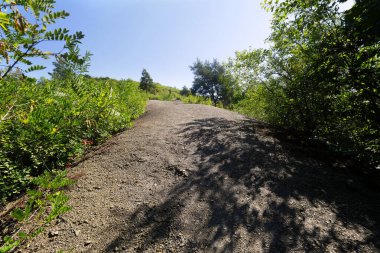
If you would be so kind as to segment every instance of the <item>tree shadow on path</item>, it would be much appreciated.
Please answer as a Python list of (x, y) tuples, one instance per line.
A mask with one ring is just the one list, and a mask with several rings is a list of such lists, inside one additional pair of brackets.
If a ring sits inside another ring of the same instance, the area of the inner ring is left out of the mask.
[(124, 224), (117, 224), (111, 229), (120, 229), (120, 236), (111, 243), (106, 251), (110, 252), (121, 247), (138, 252), (144, 252), (161, 247), (182, 252), (288, 252), (292, 251), (313, 252), (337, 251), (342, 252), (380, 252), (380, 231), (379, 192), (368, 187), (367, 181), (349, 174), (346, 169), (339, 167), (322, 152), (310, 147), (301, 147), (297, 144), (274, 137), (274, 131), (267, 126), (252, 120), (232, 121), (221, 118), (209, 118), (194, 121), (184, 125), (179, 133), (184, 138), (186, 147), (193, 152), (195, 160), (189, 175), (181, 180), (174, 188), (169, 191), (165, 200), (155, 205), (141, 205), (131, 214), (116, 210), (114, 214), (123, 218)]

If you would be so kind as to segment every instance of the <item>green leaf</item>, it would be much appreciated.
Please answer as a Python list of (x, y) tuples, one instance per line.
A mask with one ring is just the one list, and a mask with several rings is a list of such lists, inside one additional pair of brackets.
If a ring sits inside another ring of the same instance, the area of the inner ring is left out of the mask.
[(7, 14), (2, 12), (0, 12), (0, 25), (2, 28), (2, 29), (6, 31), (7, 29), (8, 31), (7, 26), (10, 25), (10, 20)]
[(27, 239), (28, 235), (27, 233), (23, 232), (19, 232), (18, 235), (19, 238), (23, 240), (26, 239)]
[(22, 222), (26, 217), (25, 216), (24, 210), (23, 212), (20, 208), (16, 208), (16, 209), (12, 211), (11, 216), (17, 220), (18, 222)]
[(35, 65), (30, 67), (24, 72), (28, 73), (34, 71), (36, 71), (46, 69), (46, 67), (41, 65)]

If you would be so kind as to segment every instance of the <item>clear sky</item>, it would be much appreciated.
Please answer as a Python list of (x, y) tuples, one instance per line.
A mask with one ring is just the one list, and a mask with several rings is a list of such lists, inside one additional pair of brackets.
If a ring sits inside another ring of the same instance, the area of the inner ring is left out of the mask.
[[(72, 31), (80, 30), (86, 35), (82, 48), (93, 53), (89, 75), (124, 79), (131, 78), (139, 81), (143, 67), (147, 69), (154, 81), (167, 85), (180, 88), (186, 85), (191, 87), (193, 75), (189, 68), (196, 59), (207, 60), (217, 59), (222, 62), (234, 56), (235, 51), (244, 49), (265, 47), (265, 39), (270, 35), (270, 22), (271, 14), (264, 11), (260, 5), (261, 0), (110, 0), (106, 1), (90, 0), (57, 0), (57, 10), (67, 10), (71, 15), (65, 20), (58, 22), (60, 26), (68, 28)], [(51, 70), (51, 66), (47, 70), (34, 73), (35, 78), (43, 75), (47, 76), (47, 72)], [(353, 5), (353, 0), (349, 0), (343, 8), (346, 9)]]
[[(87, 0), (57, 0), (57, 9), (67, 10), (71, 15), (65, 20), (58, 23), (61, 27), (66, 27), (73, 31), (80, 30), (86, 35), (82, 49), (90, 51), (93, 55), (89, 74), (93, 76), (107, 76), (119, 79), (131, 78), (139, 81), (143, 67), (147, 69), (154, 81), (171, 86), (181, 87), (185, 85), (191, 86), (193, 77), (189, 67), (196, 59), (207, 60), (217, 59), (223, 61), (233, 56), (235, 51), (245, 49), (263, 47), (265, 39), (270, 35), (270, 15), (263, 10), (260, 5), (260, 0), (111, 0), (107, 1)], [(50, 69), (32, 75), (37, 77), (46, 74)]]

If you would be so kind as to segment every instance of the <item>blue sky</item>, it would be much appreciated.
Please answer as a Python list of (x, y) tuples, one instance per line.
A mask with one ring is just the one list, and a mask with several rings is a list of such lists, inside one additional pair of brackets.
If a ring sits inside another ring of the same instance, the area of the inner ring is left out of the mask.
[[(67, 10), (71, 15), (67, 19), (59, 22), (60, 26), (68, 28), (72, 31), (81, 30), (86, 36), (81, 49), (90, 51), (93, 55), (89, 74), (93, 76), (106, 76), (118, 79), (124, 79), (131, 78), (139, 81), (143, 67), (147, 69), (154, 81), (167, 85), (180, 88), (186, 85), (191, 87), (193, 75), (189, 68), (196, 59), (207, 60), (217, 59), (222, 62), (233, 56), (236, 50), (265, 47), (264, 41), (270, 35), (270, 14), (265, 12), (260, 5), (261, 0), (111, 0), (107, 1), (85, 0), (57, 0), (57, 10)], [(47, 75), (51, 68), (48, 63), (48, 70), (32, 74), (36, 77)], [(47, 48), (54, 47), (56, 45), (47, 45)], [(352, 5), (352, 0), (345, 5)]]
[[(179, 87), (192, 84), (193, 76), (189, 67), (198, 57), (202, 60), (217, 58), (221, 62), (233, 56), (235, 51), (250, 48), (264, 47), (264, 41), (270, 34), (270, 15), (261, 8), (259, 0), (113, 0), (105, 1), (83, 0), (66, 0), (57, 2), (57, 9), (63, 9), (72, 14), (67, 19), (59, 22), (60, 26), (68, 28), (72, 31), (80, 30), (86, 35), (82, 48), (93, 53), (90, 71), (91, 76), (107, 76), (119, 79), (124, 78), (140, 79), (142, 69), (146, 68), (154, 81), (167, 85)], [(52, 69), (32, 74), (37, 77), (45, 74)]]

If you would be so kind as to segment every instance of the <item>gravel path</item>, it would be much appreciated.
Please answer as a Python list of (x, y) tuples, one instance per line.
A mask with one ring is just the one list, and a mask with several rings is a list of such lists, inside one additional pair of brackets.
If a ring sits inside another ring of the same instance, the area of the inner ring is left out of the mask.
[(179, 102), (167, 102), (151, 101), (148, 106), (147, 113), (137, 121), (135, 127), (116, 136), (103, 145), (88, 159), (73, 169), (73, 173), (85, 173), (69, 191), (73, 210), (66, 214), (28, 245), (22, 252), (118, 252), (380, 252), (380, 195), (368, 182), (357, 180), (357, 176), (349, 174), (344, 167), (333, 161), (325, 162), (318, 158), (318, 152), (278, 138), (264, 125), (229, 111), (202, 105), (186, 105)]

